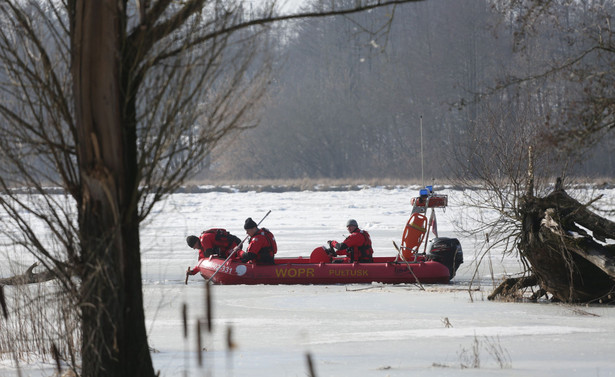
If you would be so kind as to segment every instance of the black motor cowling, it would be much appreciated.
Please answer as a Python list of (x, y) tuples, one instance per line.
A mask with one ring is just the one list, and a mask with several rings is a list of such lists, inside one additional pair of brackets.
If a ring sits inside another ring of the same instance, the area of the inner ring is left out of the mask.
[(463, 254), (461, 245), (458, 239), (454, 238), (446, 238), (442, 237), (433, 239), (426, 259), (436, 261), (445, 265), (449, 270), (451, 280), (455, 275), (457, 270), (463, 262)]

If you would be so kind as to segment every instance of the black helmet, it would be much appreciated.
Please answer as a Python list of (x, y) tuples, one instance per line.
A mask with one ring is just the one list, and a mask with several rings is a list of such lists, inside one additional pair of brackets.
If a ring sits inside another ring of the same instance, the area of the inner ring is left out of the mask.
[(186, 237), (186, 241), (189, 247), (194, 248), (195, 244), (196, 245), (198, 241), (199, 243), (199, 238), (193, 235)]

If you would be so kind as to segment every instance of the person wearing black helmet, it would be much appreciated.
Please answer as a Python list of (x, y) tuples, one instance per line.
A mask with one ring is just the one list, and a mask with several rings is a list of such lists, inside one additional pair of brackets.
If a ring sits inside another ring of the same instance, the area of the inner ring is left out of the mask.
[(259, 228), (252, 218), (247, 218), (244, 224), (244, 228), (249, 236), (250, 237), (249, 244), (246, 250), (240, 253), (240, 259), (243, 263), (270, 264), (274, 264), (274, 256), (277, 252), (277, 244), (274, 235), (266, 228)]
[[(198, 236), (191, 235), (186, 238), (186, 241), (189, 247), (199, 251), (199, 260), (213, 256), (218, 256), (225, 259), (235, 247), (241, 248), (241, 240), (224, 229), (220, 228), (213, 228), (202, 232), (199, 238)], [(194, 275), (198, 272), (198, 268), (190, 269), (189, 275)]]
[(333, 240), (328, 242), (331, 248), (331, 251), (337, 255), (346, 255), (349, 262), (355, 262), (368, 263), (373, 262), (373, 252), (371, 240), (369, 233), (367, 231), (359, 229), (357, 221), (353, 219), (349, 219), (346, 226), (350, 234), (342, 243)]

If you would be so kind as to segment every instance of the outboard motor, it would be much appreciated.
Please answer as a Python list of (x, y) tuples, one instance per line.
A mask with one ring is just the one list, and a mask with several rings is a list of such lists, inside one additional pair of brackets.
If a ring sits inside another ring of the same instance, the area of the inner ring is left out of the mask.
[(455, 275), (457, 270), (463, 262), (463, 254), (461, 244), (457, 238), (446, 238), (442, 237), (433, 239), (429, 250), (426, 256), (428, 260), (436, 261), (445, 265), (449, 270), (451, 280)]

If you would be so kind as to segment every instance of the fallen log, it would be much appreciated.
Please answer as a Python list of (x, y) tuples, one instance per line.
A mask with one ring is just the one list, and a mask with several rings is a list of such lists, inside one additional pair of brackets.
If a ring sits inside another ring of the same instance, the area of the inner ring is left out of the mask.
[(615, 239), (615, 223), (590, 211), (587, 204), (583, 204), (568, 195), (558, 182), (554, 192), (543, 198), (537, 198), (527, 194), (521, 207), (523, 233), (519, 247), (520, 255), (529, 262), (532, 275), (536, 276), (540, 288), (553, 295), (554, 299), (564, 302), (575, 303), (588, 303), (592, 302), (615, 303), (615, 244), (607, 244)]
[(488, 300), (495, 300), (498, 296), (510, 298), (515, 296), (517, 292), (525, 288), (534, 286), (538, 285), (538, 279), (533, 275), (514, 278), (507, 278), (488, 296)]
[(40, 263), (36, 262), (26, 270), (24, 274), (0, 279), (0, 286), (9, 285), (23, 285), (28, 284), (39, 283), (56, 279), (58, 275), (56, 270), (48, 270), (38, 273), (33, 272), (34, 268), (38, 267)]

